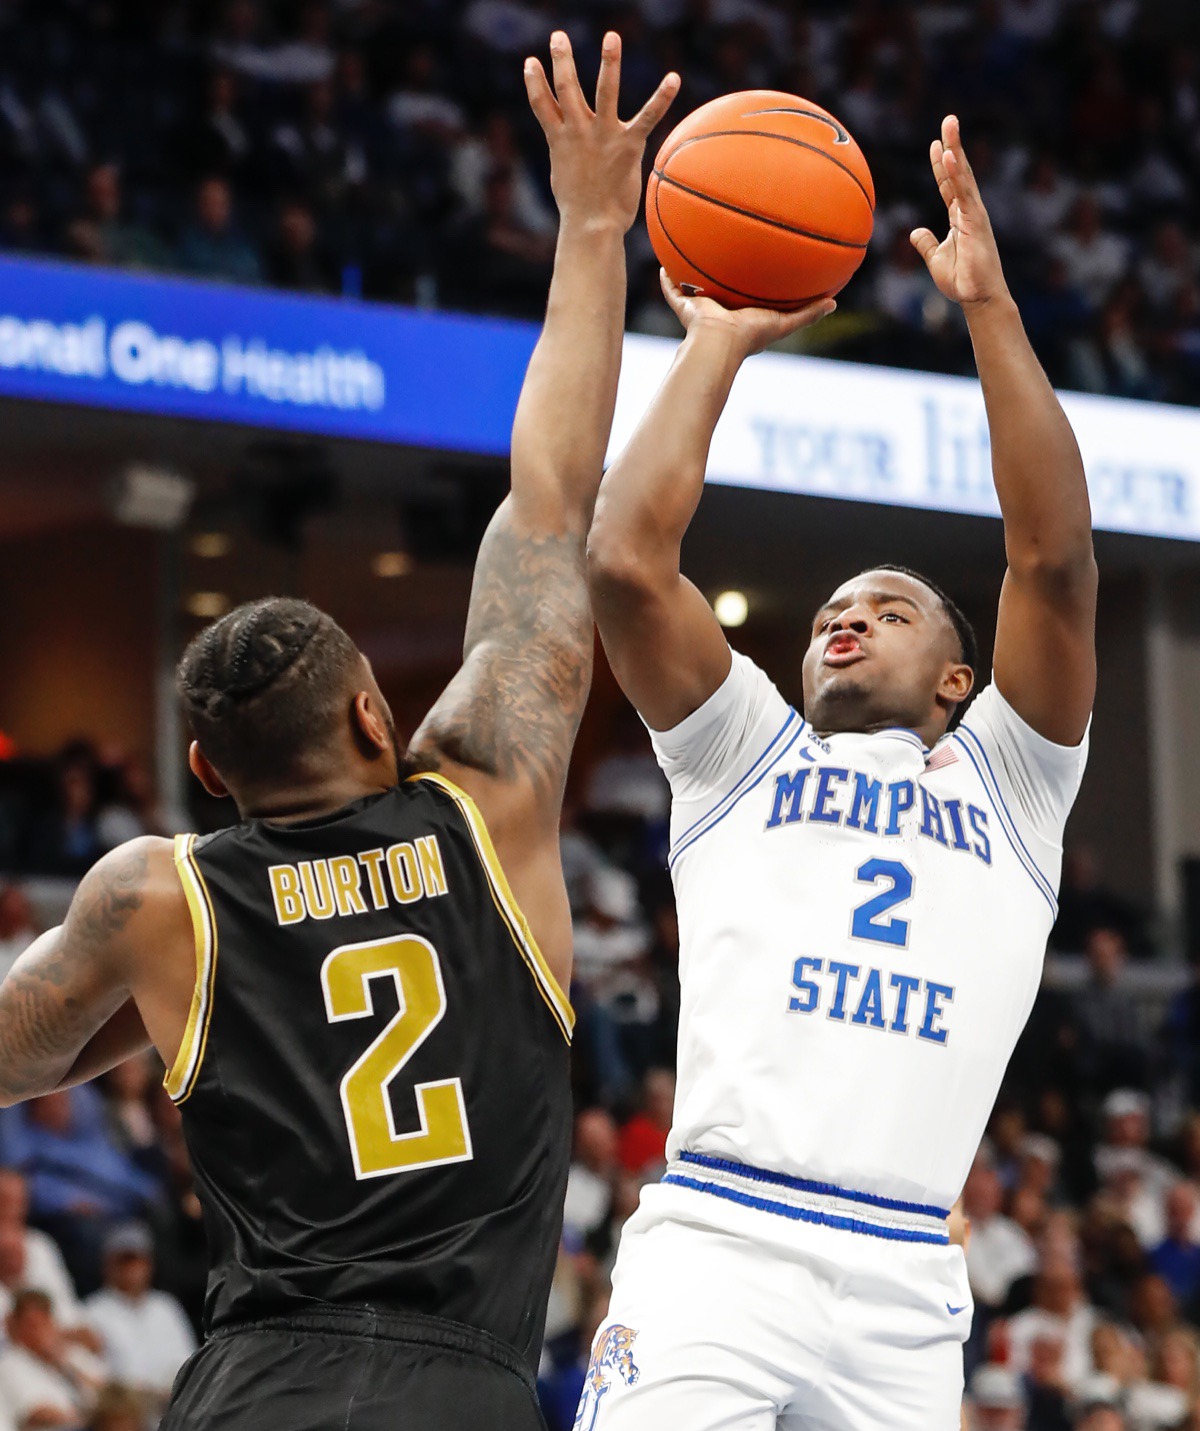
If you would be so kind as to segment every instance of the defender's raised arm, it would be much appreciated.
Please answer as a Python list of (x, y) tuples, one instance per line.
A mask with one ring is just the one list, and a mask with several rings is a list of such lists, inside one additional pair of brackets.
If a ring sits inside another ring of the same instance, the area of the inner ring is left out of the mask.
[(512, 434), (512, 489), (485, 535), (478, 558), (465, 638), (464, 665), (413, 739), (411, 751), (418, 764), (443, 771), (480, 801), (515, 889), (554, 964), (569, 965), (569, 919), (558, 860), (558, 823), (568, 761), (590, 683), (594, 637), (584, 573), (584, 547), (613, 418), (625, 313), (624, 236), (638, 212), (645, 142), (678, 90), (678, 77), (669, 74), (634, 119), (623, 123), (617, 113), (621, 43), (614, 33), (605, 37), (594, 113), (583, 97), (567, 36), (559, 31), (551, 39), (554, 91), (537, 60), (526, 61), (525, 77), (530, 103), (550, 143), (553, 189), (562, 219), (546, 321), (526, 376)]
[(1073, 431), (1026, 337), (1018, 310), (1007, 288), (988, 215), (962, 145), (958, 119), (949, 116), (931, 147), (932, 168), (949, 213), (950, 231), (941, 244), (927, 228), (915, 231), (911, 238), (941, 292), (962, 306), (967, 319), (988, 414), (994, 479), (1004, 521), (1008, 568), (1002, 591), (994, 657), (994, 678), (1003, 696), (1038, 733), (1062, 746), (1078, 744), (1085, 732), (1095, 692), (1096, 668), (1094, 636), (1097, 586), (1089, 501), (1083, 465)]
[(588, 543), (588, 581), (596, 618), (607, 655), (626, 694), (653, 729), (668, 730), (703, 704), (729, 674), (731, 656), (723, 634), (705, 598), (680, 572), (680, 545), (701, 498), (711, 439), (741, 364), (747, 357), (833, 311), (833, 300), (821, 300), (791, 314), (750, 308), (731, 312), (707, 298), (686, 296), (662, 274), (664, 294), (688, 333), (669, 373), (628, 446), (604, 477)]

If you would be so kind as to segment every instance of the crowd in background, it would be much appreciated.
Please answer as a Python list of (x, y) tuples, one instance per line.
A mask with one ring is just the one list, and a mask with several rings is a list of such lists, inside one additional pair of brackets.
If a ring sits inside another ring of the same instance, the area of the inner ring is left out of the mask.
[[(1052, 951), (1075, 978), (1044, 986), (1016, 1053), (963, 1197), (971, 1229), (967, 1257), (976, 1310), (967, 1356), (972, 1427), (1015, 1431), (1200, 1431), (1200, 975), (1154, 1005), (1136, 998), (1138, 977), (1165, 968), (1152, 918), (1109, 887), (1089, 850), (1068, 850)], [(123, 1065), (97, 1084), (0, 1113), (0, 1311), (8, 1335), (0, 1354), (0, 1431), (45, 1425), (148, 1431), (197, 1330), (204, 1275), (204, 1237), (177, 1110), (161, 1087), (161, 1070), (149, 1056)], [(640, 723), (627, 711), (574, 789), (563, 818), (562, 848), (575, 929), (575, 1146), (539, 1385), (550, 1431), (571, 1428), (593, 1331), (604, 1314), (620, 1231), (644, 1184), (661, 1176), (672, 1113), (679, 1000), (679, 932), (666, 864), (669, 795)], [(28, 893), (48, 874), (74, 877), (109, 844), (162, 827), (135, 761), (78, 742), (46, 764), (0, 762), (0, 826), (25, 865), (1, 858), (0, 975), (36, 935), (41, 922)], [(34, 1398), (59, 1407), (59, 1420), (31, 1419)]]
[[(915, 222), (945, 222), (928, 171), (927, 148), (945, 111), (958, 112), (1034, 343), (1057, 384), (1078, 389), (1184, 402), (1200, 400), (1200, 296), (1196, 226), (1200, 189), (1200, 12), (1168, 0), (443, 0), (4, 0), (0, 5), (0, 248), (132, 268), (177, 270), (204, 277), (537, 318), (545, 301), (556, 227), (543, 139), (525, 104), (520, 60), (545, 48), (550, 29), (565, 23), (590, 78), (604, 26), (624, 34), (626, 103), (640, 102), (668, 67), (685, 79), (671, 122), (719, 93), (766, 86), (800, 94), (830, 107), (858, 138), (874, 170), (879, 202), (872, 250), (835, 316), (813, 340), (835, 355), (942, 371), (972, 370), (961, 319), (935, 292), (906, 238)], [(656, 265), (641, 225), (631, 235), (630, 324), (647, 331), (675, 331), (657, 290)]]

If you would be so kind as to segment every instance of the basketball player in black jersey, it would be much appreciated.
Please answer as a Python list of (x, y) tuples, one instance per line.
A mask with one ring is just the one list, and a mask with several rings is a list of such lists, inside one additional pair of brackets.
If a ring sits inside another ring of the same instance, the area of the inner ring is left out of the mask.
[(541, 1426), (532, 1387), (558, 1239), (569, 1147), (570, 923), (557, 832), (566, 768), (590, 681), (593, 641), (583, 553), (614, 409), (624, 314), (624, 237), (639, 207), (642, 149), (679, 85), (671, 75), (631, 123), (618, 120), (619, 40), (606, 36), (594, 114), (582, 95), (565, 34), (551, 40), (554, 91), (536, 60), (525, 65), (530, 102), (548, 138), (561, 225), (546, 323), (526, 377), (512, 433), (512, 490), (480, 546), (461, 669), (404, 752), (368, 663), (332, 619), (300, 601), (268, 600), (240, 608), (202, 633), (183, 656), (178, 681), (193, 729), (192, 769), (209, 791), (234, 797), (242, 823), (208, 838), (140, 839), (108, 855), (84, 878), (63, 926), (39, 939), (0, 987), (0, 1101), (6, 1104), (76, 1083), (151, 1045), (163, 1056), (194, 1163), (210, 1244), (206, 1345), (181, 1374), (164, 1426), (169, 1431), (503, 1431)]

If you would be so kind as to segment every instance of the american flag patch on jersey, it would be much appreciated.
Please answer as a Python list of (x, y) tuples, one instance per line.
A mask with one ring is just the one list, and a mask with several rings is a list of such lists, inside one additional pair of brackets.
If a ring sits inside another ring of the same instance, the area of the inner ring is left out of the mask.
[(958, 762), (958, 756), (954, 748), (946, 744), (934, 752), (925, 762), (925, 771), (934, 771), (948, 766)]

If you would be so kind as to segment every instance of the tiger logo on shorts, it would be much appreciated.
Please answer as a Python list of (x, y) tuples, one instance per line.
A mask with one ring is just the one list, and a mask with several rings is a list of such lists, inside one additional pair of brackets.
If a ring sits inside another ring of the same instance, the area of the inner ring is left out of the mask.
[(595, 1431), (602, 1401), (610, 1388), (614, 1374), (628, 1386), (634, 1385), (641, 1374), (633, 1358), (632, 1349), (638, 1334), (635, 1330), (619, 1324), (607, 1326), (600, 1334), (594, 1346), (585, 1378), (583, 1392), (574, 1425), (574, 1431)]

